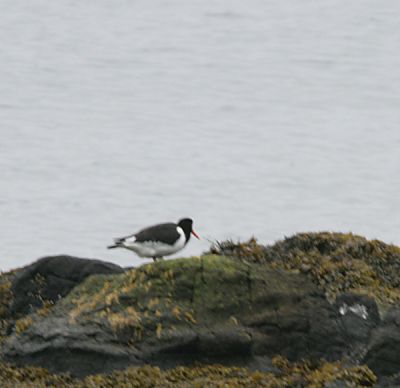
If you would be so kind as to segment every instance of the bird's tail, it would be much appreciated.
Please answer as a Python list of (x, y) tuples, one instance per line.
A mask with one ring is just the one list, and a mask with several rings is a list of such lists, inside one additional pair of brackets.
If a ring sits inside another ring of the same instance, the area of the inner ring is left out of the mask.
[(123, 244), (125, 240), (125, 238), (117, 238), (115, 239), (114, 240), (114, 244), (107, 247), (107, 249), (112, 249), (120, 247), (123, 247)]

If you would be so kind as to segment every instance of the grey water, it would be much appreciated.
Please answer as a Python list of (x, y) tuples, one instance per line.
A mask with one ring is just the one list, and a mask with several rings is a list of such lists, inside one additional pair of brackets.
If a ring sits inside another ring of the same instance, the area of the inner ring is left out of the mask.
[(369, 0), (295, 1), (227, 0), (79, 1), (75, 0), (43, 1), (1, 0), (0, 38), (0, 270), (24, 265), (41, 256), (61, 253), (108, 260), (127, 267), (144, 262), (129, 251), (105, 249), (114, 237), (132, 233), (144, 226), (190, 215), (202, 240), (191, 240), (185, 250), (174, 256), (199, 255), (209, 247), (209, 240), (257, 238), (266, 244), (301, 231), (348, 231), (400, 245), (400, 28), (399, 24), (400, 2), (396, 0), (376, 1)]

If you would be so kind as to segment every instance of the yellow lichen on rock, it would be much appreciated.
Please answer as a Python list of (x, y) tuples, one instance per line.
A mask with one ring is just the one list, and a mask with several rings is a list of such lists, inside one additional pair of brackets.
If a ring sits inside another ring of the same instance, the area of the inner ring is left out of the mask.
[(42, 307), (35, 312), (38, 314), (38, 315), (43, 317), (49, 315), (51, 311), (51, 309), (54, 305), (54, 302), (53, 302), (49, 300), (45, 300)]
[(281, 370), (283, 375), (288, 377), (292, 384), (297, 380), (303, 382), (304, 386), (312, 388), (322, 388), (335, 381), (341, 381), (345, 387), (371, 387), (375, 385), (377, 379), (373, 372), (366, 366), (360, 366), (346, 367), (341, 361), (333, 362), (326, 362), (322, 361), (312, 363), (308, 361), (299, 362), (295, 363), (291, 363), (286, 359), (281, 356), (277, 356), (271, 361), (275, 366)]
[(10, 280), (5, 279), (4, 281), (0, 283), (0, 319), (4, 319), (8, 314), (9, 306), (12, 299), (11, 282)]
[(376, 376), (365, 366), (347, 368), (338, 363), (322, 363), (318, 365), (312, 365), (308, 363), (298, 363), (292, 364), (283, 359), (274, 361), (281, 371), (276, 375), (270, 373), (255, 371), (239, 367), (227, 367), (220, 365), (199, 365), (191, 367), (178, 367), (166, 370), (151, 366), (133, 367), (107, 374), (90, 375), (83, 379), (76, 379), (64, 374), (58, 375), (53, 375), (43, 368), (30, 367), (18, 368), (0, 362), (0, 384), (2, 388), (13, 388), (17, 386), (21, 388), (35, 387), (42, 388), (49, 386), (60, 388), (75, 387), (75, 388), (98, 387), (108, 388), (163, 387), (173, 388), (206, 387), (214, 388), (221, 387), (246, 387), (285, 388), (298, 387), (321, 388), (338, 381), (339, 386), (354, 387), (372, 387), (376, 382)]
[(196, 324), (197, 322), (195, 318), (194, 317), (192, 312), (188, 312), (188, 311), (184, 313), (185, 319), (189, 322), (193, 324)]
[(33, 322), (33, 320), (31, 316), (27, 316), (16, 321), (15, 324), (15, 332), (18, 334), (20, 334), (27, 330), (32, 324)]
[(172, 313), (174, 317), (178, 320), (181, 320), (181, 310), (177, 304), (172, 310)]
[(110, 312), (105, 315), (114, 331), (128, 326), (136, 327), (140, 326), (141, 318), (140, 313), (136, 311), (133, 307), (129, 306), (120, 312)]
[(160, 323), (158, 323), (156, 329), (156, 335), (159, 340), (161, 338), (162, 328), (162, 324)]

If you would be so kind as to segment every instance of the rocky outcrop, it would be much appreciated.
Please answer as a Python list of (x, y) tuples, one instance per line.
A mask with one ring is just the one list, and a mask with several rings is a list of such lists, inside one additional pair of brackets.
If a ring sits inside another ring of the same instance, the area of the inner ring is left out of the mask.
[[(400, 249), (377, 241), (369, 241), (359, 236), (323, 233), (297, 235), (267, 247), (259, 245), (254, 239), (246, 243), (224, 242), (214, 246), (209, 254), (194, 258), (163, 261), (128, 270), (106, 263), (62, 256), (42, 259), (28, 267), (0, 276), (0, 310), (2, 342), (1, 358), (18, 366), (31, 365), (43, 366), (54, 372), (69, 372), (79, 377), (133, 367), (143, 368), (147, 364), (169, 370), (181, 366), (191, 367), (197, 363), (247, 367), (269, 376), (279, 374), (301, 360), (309, 360), (303, 365), (306, 377), (322, 358), (331, 362), (326, 370), (335, 371), (336, 385), (349, 376), (348, 368), (360, 368), (364, 386), (375, 380), (365, 363), (380, 376), (380, 383), (389, 386), (399, 379), (399, 309), (394, 307), (400, 299), (398, 280), (400, 273)], [(276, 362), (277, 355), (288, 361)], [(322, 376), (319, 366), (314, 376)]]
[(161, 262), (140, 267), (119, 275), (92, 276), (56, 304), (49, 312), (47, 316), (33, 315), (30, 322), (7, 339), (3, 346), (4, 359), (20, 364), (30, 364), (43, 366), (57, 372), (69, 371), (78, 376), (117, 369), (132, 365), (152, 364), (166, 368), (184, 364), (189, 365), (196, 361), (210, 363), (214, 362), (246, 366), (268, 366), (265, 360), (279, 353), (291, 360), (326, 358), (333, 360), (341, 358), (346, 350), (346, 344), (337, 311), (328, 302), (321, 291), (304, 276), (218, 256), (205, 257)]
[(325, 295), (332, 301), (340, 294), (348, 292), (372, 296), (384, 310), (395, 302), (400, 302), (400, 247), (383, 243), (377, 240), (368, 240), (363, 237), (351, 234), (321, 232), (319, 233), (300, 233), (269, 246), (260, 246), (254, 238), (244, 243), (236, 243), (229, 241), (214, 244), (210, 250), (215, 254), (232, 256), (250, 263), (263, 263), (270, 267), (300, 272), (306, 274), (314, 284), (324, 291)]
[(51, 256), (42, 258), (18, 271), (12, 281), (11, 290), (13, 298), (10, 308), (10, 313), (15, 317), (20, 317), (28, 314), (43, 306), (44, 302), (54, 303), (66, 295), (76, 286), (89, 276), (95, 274), (112, 274), (121, 273), (125, 270), (114, 264), (96, 260), (83, 259), (65, 255), (58, 256)]

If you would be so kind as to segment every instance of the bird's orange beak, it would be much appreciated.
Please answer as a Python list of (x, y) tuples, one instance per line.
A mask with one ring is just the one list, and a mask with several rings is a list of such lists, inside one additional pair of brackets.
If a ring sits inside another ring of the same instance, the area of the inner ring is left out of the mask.
[(198, 239), (200, 239), (200, 238), (196, 232), (192, 229), (191, 233)]

